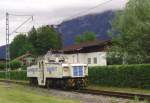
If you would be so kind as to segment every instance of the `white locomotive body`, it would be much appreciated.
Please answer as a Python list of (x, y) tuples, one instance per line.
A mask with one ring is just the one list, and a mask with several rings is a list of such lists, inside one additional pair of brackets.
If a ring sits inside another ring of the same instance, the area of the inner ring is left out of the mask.
[(66, 60), (68, 59), (64, 57), (60, 54), (53, 54), (49, 53), (44, 56), (45, 57), (39, 58), (38, 57), (37, 64), (35, 65), (33, 65), (27, 68), (27, 78), (28, 76), (30, 80), (30, 84), (32, 85), (47, 86), (48, 88), (52, 87), (67, 88), (82, 88), (86, 86), (88, 73), (88, 66), (87, 64), (73, 63), (68, 63), (70, 62)]

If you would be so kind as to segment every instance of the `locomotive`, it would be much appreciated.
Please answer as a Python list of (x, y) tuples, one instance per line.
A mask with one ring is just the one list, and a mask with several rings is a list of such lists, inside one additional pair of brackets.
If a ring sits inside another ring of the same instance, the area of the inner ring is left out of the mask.
[(48, 88), (56, 88), (69, 89), (67, 88), (79, 89), (84, 88), (87, 84), (88, 70), (88, 66), (87, 64), (79, 63), (70, 63), (67, 58), (63, 54), (57, 53), (48, 52), (47, 54), (41, 57), (38, 57), (37, 61), (35, 65), (30, 65), (32, 66), (27, 67), (27, 77), (28, 77), (30, 81), (30, 85), (35, 86), (44, 86)]

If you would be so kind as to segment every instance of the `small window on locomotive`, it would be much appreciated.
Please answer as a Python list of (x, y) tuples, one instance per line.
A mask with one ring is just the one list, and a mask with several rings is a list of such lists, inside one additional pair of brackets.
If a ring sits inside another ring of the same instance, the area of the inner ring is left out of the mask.
[(91, 58), (88, 58), (88, 64), (91, 64)]
[(41, 67), (41, 65), (39, 61), (39, 70)]
[(54, 60), (49, 60), (49, 63), (54, 63), (56, 61)]
[(62, 62), (66, 62), (63, 60), (59, 60), (59, 62), (64, 63)]
[(94, 57), (94, 64), (97, 64), (97, 59), (98, 58)]

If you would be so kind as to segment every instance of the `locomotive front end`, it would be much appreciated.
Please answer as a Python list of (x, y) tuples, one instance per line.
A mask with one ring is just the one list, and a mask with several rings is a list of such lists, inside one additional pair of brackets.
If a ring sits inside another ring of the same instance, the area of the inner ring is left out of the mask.
[(88, 67), (87, 64), (62, 64), (63, 70), (63, 78), (69, 78), (67, 79), (68, 81), (67, 80), (68, 87), (79, 89), (80, 88), (84, 88), (87, 84), (88, 71)]

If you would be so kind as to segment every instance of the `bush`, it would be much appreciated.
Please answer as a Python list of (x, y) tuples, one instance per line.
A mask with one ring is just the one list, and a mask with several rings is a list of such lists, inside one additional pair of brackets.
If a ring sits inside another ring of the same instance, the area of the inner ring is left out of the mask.
[(101, 85), (110, 86), (123, 87), (127, 87), (144, 88), (150, 88), (150, 64), (142, 64), (140, 65), (126, 65), (110, 66), (94, 67), (90, 67), (89, 70), (89, 82), (92, 84)]
[[(28, 80), (27, 76), (27, 72), (26, 74), (27, 71), (10, 71), (10, 79), (13, 80)], [(1, 71), (0, 74), (0, 78), (5, 79), (7, 79), (5, 73), (6, 75), (6, 72), (5, 71)], [(8, 73), (7, 72), (7, 77), (8, 77)]]
[(17, 60), (14, 60), (10, 62), (10, 66), (12, 70), (20, 68), (22, 64), (21, 62)]
[(21, 68), (23, 69), (21, 70), (27, 70), (27, 66), (25, 65), (24, 64)]
[(0, 63), (0, 70), (4, 70), (5, 68), (5, 64), (4, 63)]

